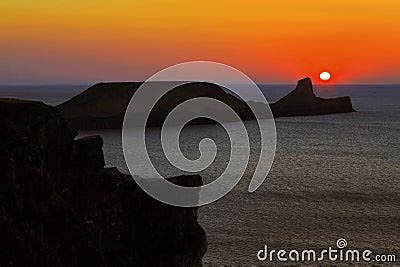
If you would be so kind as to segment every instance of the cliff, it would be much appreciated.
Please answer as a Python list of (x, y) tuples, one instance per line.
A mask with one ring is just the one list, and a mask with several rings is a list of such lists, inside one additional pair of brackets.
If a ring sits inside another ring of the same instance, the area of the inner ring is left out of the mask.
[[(102, 139), (96, 136), (75, 140), (77, 133), (68, 126), (58, 113), (56, 108), (37, 102), (0, 99), (0, 148), (2, 152), (0, 156), (0, 265), (31, 266), (199, 266), (206, 249), (206, 235), (197, 221), (197, 208), (179, 208), (160, 203), (141, 190), (130, 176), (121, 174), (116, 168), (105, 168), (102, 147)], [(202, 184), (201, 176), (173, 177), (171, 182), (185, 186), (197, 186)]]
[[(62, 104), (56, 107), (60, 110), (61, 115), (65, 117), (73, 127), (80, 130), (91, 129), (121, 128), (123, 119), (128, 104), (131, 98), (142, 83), (136, 82), (130, 83), (99, 83), (89, 88), (85, 91)], [(354, 112), (350, 97), (344, 97), (329, 99), (325, 99), (315, 96), (310, 78), (306, 78), (299, 81), (297, 87), (291, 92), (277, 102), (270, 105), (272, 111), (275, 118), (279, 117), (315, 115)], [(176, 88), (163, 97), (156, 105), (149, 117), (148, 126), (160, 126), (163, 122), (170, 111), (178, 104), (192, 98), (199, 97), (210, 97), (221, 101), (227, 104), (233, 108), (242, 120), (253, 120), (254, 116), (246, 103), (238, 97), (228, 93), (220, 87), (216, 85), (207, 83), (190, 83)], [(214, 123), (206, 119), (197, 119), (191, 123), (197, 124)], [(219, 112), (218, 107), (208, 107), (215, 113)], [(258, 107), (262, 108), (263, 103), (259, 103)]]

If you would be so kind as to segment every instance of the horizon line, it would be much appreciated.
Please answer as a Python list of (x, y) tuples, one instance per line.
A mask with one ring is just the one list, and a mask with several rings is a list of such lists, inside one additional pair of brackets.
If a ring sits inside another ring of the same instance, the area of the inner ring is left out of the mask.
[[(134, 81), (102, 81), (90, 83), (91, 82), (85, 83), (30, 83), (23, 83), (19, 84), (9, 83), (0, 83), (0, 87), (8, 86), (12, 87), (17, 86), (91, 86), (100, 83), (130, 83), (145, 82), (143, 81), (136, 80)], [(367, 83), (363, 82), (357, 83), (331, 83), (317, 82), (313, 82), (313, 85), (333, 86), (338, 85), (400, 85), (400, 82), (389, 83), (385, 82)], [(258, 85), (293, 85), (297, 84), (297, 81), (292, 83), (286, 82), (270, 82), (272, 83), (264, 82), (254, 82)], [(164, 81), (159, 81), (162, 82)]]

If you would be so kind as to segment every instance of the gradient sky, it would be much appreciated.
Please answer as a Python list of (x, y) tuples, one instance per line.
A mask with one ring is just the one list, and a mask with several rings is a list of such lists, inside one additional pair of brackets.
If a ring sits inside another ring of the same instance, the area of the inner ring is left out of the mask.
[(142, 80), (169, 65), (192, 60), (208, 60), (221, 62), (237, 68), (259, 82), (275, 83), (282, 82), (292, 83), (302, 77), (310, 76), (316, 81), (320, 72), (326, 70), (333, 74), (332, 82), (343, 83), (400, 83), (400, 0), (313, 0), (301, 1), (297, 0), (251, 1), (247, 4), (243, 1), (120, 1), (87, 0), (83, 1), (67, 0), (0, 0), (0, 84), (72, 84), (111, 81)]

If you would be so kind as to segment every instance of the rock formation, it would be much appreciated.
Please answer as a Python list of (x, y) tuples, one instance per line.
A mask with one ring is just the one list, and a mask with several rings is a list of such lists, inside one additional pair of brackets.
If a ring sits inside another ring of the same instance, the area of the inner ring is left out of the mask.
[[(129, 83), (99, 83), (89, 88), (85, 91), (57, 107), (62, 115), (68, 120), (72, 127), (82, 130), (89, 129), (121, 128), (124, 115), (128, 104), (131, 98), (142, 83), (137, 82)], [(349, 97), (342, 97), (331, 99), (325, 99), (316, 97), (313, 91), (311, 79), (306, 78), (299, 81), (297, 87), (290, 93), (277, 102), (270, 105), (274, 117), (317, 115), (337, 113), (345, 113), (354, 111), (351, 101)], [(178, 104), (188, 99), (199, 97), (208, 97), (217, 99), (231, 106), (243, 120), (249, 120), (254, 119), (254, 116), (246, 103), (238, 97), (228, 93), (217, 85), (206, 83), (191, 83), (178, 87), (166, 95), (155, 107), (152, 112), (148, 122), (148, 126), (160, 126), (169, 112)], [(205, 119), (198, 119), (192, 124), (212, 123), (212, 121)], [(209, 107), (215, 112), (219, 112), (217, 107)], [(259, 103), (261, 109), (263, 104)]]
[(351, 100), (349, 96), (329, 99), (325, 99), (315, 96), (313, 89), (311, 78), (307, 78), (299, 80), (295, 89), (287, 95), (275, 103), (271, 104), (271, 109), (275, 117), (301, 116), (316, 115), (339, 113), (347, 113), (355, 111), (352, 106)]
[[(0, 266), (156, 266), (199, 266), (206, 249), (206, 235), (197, 221), (197, 208), (179, 208), (160, 203), (149, 196), (140, 189), (131, 177), (122, 174), (115, 168), (105, 168), (102, 147), (102, 139), (98, 137), (91, 137), (75, 140), (76, 134), (59, 115), (56, 108), (37, 102), (0, 99), (1, 150), (0, 163)], [(201, 176), (173, 177), (171, 182), (185, 186), (197, 186), (202, 184)]]

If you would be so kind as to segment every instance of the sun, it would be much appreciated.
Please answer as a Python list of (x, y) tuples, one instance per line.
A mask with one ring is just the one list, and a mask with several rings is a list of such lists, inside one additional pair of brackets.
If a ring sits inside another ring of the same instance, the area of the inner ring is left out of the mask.
[(322, 81), (327, 81), (331, 79), (331, 74), (328, 72), (325, 71), (321, 73), (320, 74), (319, 76)]

